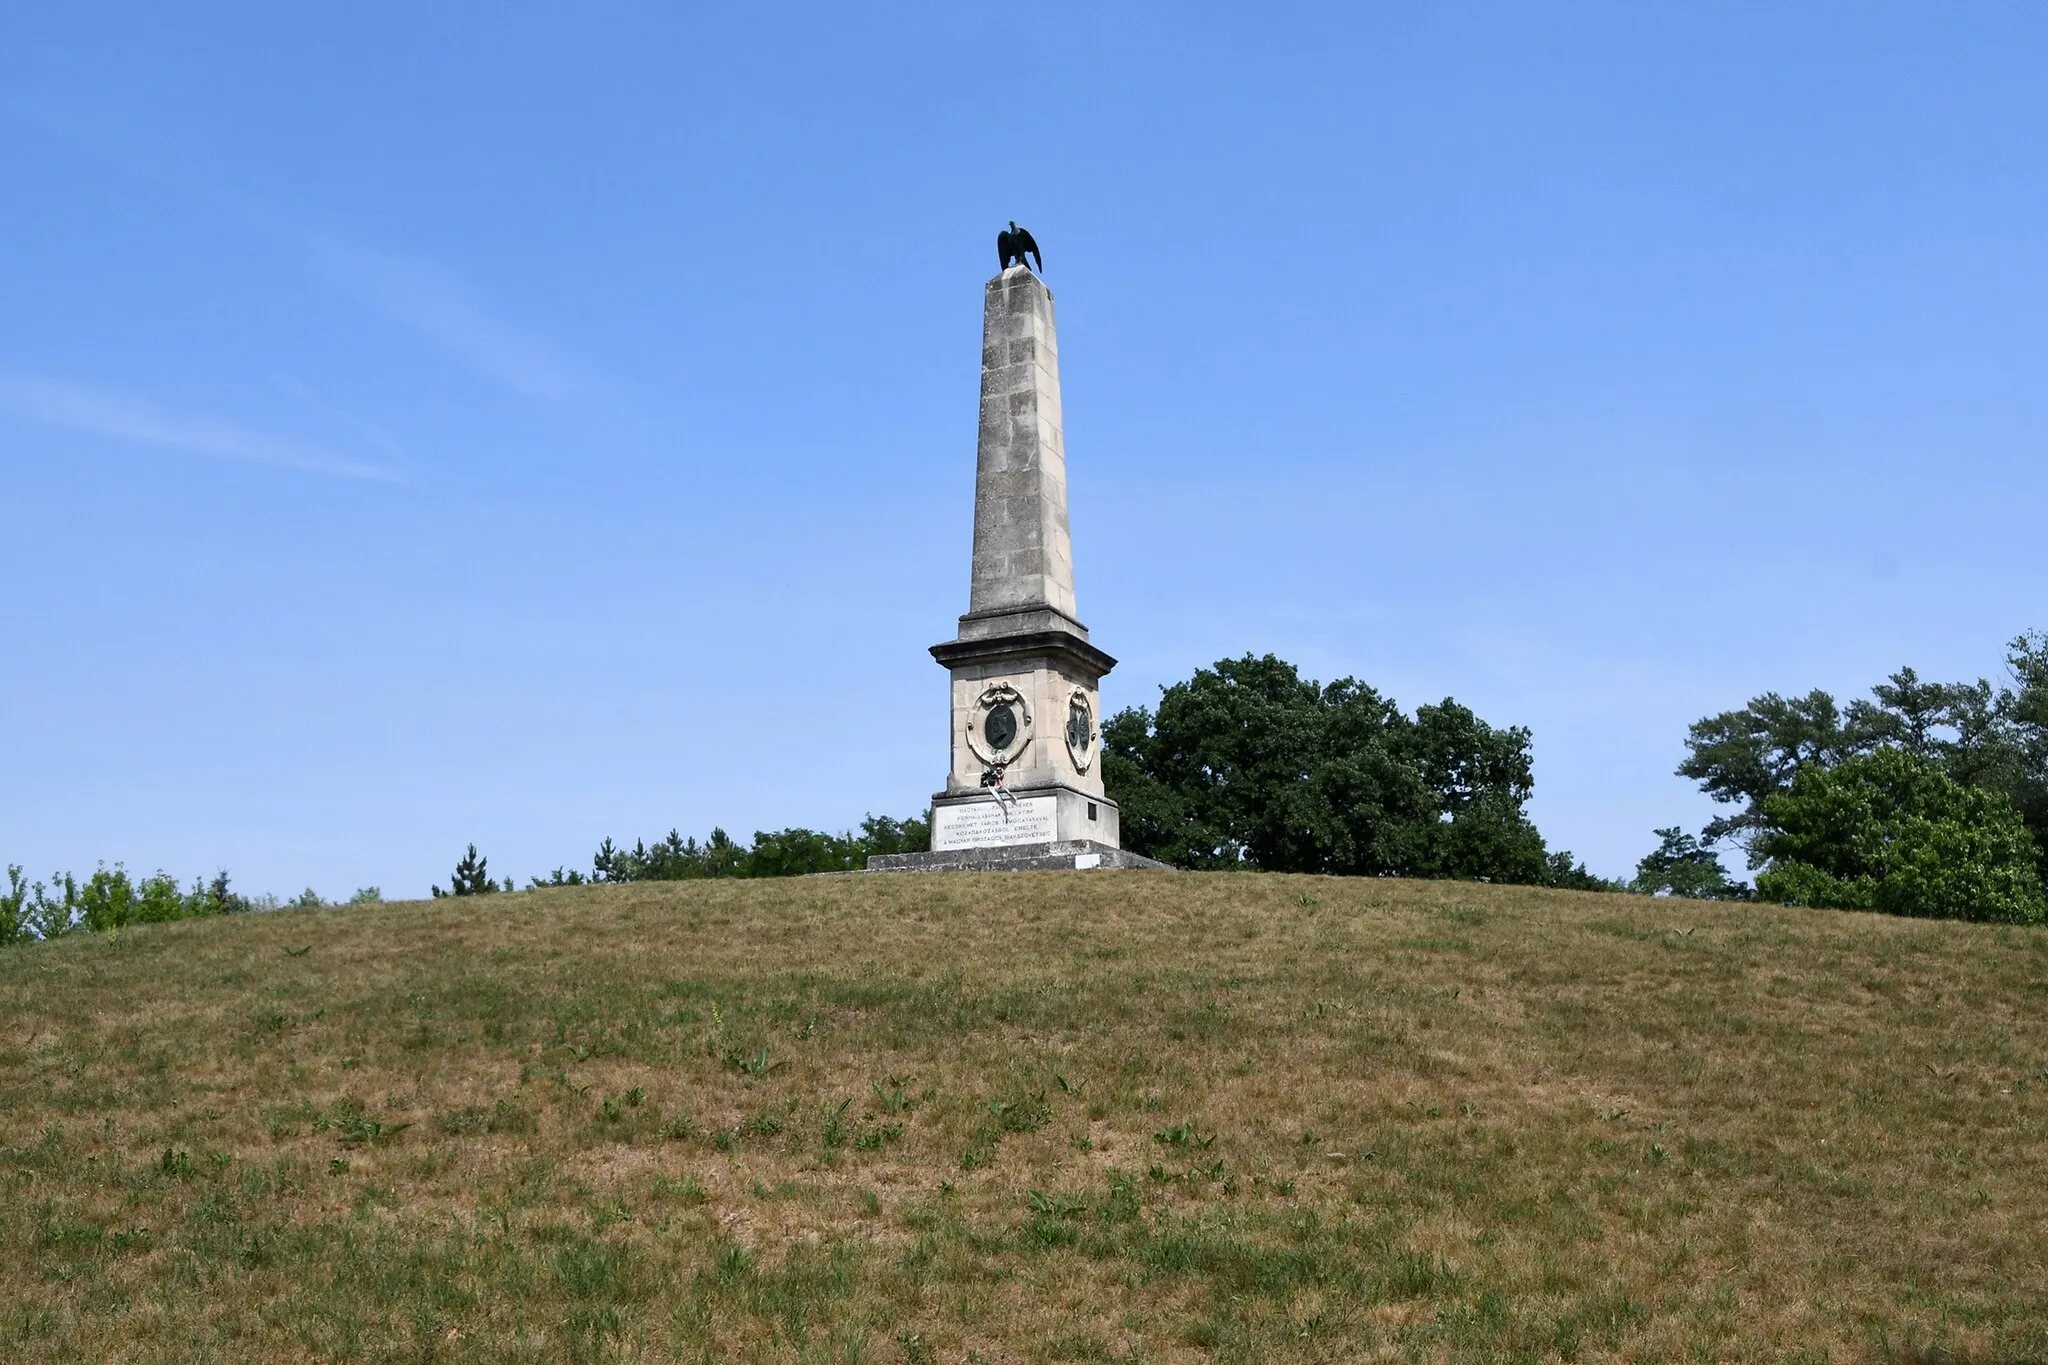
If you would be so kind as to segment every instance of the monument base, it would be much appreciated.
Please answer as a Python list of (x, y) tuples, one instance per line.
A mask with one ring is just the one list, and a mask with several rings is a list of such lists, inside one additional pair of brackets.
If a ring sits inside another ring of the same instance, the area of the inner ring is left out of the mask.
[(1088, 839), (1042, 843), (964, 848), (924, 853), (879, 854), (868, 858), (867, 872), (1037, 871), (1041, 870), (1085, 870), (1097, 868), (1133, 868), (1173, 870), (1170, 865)]

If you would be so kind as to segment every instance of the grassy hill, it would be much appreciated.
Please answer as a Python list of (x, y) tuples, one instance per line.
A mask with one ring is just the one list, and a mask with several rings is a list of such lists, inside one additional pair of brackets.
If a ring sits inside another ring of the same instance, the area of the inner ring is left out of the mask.
[(2048, 1358), (2048, 933), (1450, 883), (1105, 872), (633, 885), (182, 923), (0, 951), (0, 1357), (11, 1361), (528, 1360), (1839, 1360)]

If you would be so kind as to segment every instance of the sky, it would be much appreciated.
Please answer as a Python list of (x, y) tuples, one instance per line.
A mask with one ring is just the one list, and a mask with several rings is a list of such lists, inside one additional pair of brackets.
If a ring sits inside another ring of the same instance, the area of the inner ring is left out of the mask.
[(2048, 624), (2048, 152), (2048, 9), (2036, 4), (533, 5), (13, 5), (0, 17), (0, 859), (37, 875), (113, 862), (194, 878), (226, 867), (244, 892), (422, 895), (473, 841), (499, 876), (585, 867), (600, 839), (854, 824), (921, 811), (948, 765), (946, 677), (925, 649), (953, 635), (968, 594), (981, 292), (1007, 219), (1035, 233), (1058, 306), (1079, 615), (1117, 664), (1104, 708), (1142, 705), (1216, 659), (1272, 651), (1320, 680), (1357, 676), (1409, 706), (1450, 697), (1533, 734), (1536, 824), (1602, 875), (1627, 875), (1664, 825), (1700, 826), (1715, 808), (1674, 770), (1689, 722), (1769, 690), (1857, 695), (1903, 664), (1942, 680), (2001, 675), (2006, 640)]

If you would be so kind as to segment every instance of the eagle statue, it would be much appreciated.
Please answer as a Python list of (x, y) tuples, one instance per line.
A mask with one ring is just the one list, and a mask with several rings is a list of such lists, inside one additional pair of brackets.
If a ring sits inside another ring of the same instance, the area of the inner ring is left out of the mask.
[(1010, 220), (1008, 229), (998, 233), (999, 269), (1006, 269), (1012, 264), (1022, 264), (1042, 275), (1043, 270), (1042, 253), (1029, 231), (1019, 227), (1014, 220)]

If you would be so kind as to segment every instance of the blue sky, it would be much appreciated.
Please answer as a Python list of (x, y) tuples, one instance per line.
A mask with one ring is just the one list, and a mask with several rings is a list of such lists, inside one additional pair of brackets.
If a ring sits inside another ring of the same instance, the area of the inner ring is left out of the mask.
[(2037, 5), (391, 6), (14, 6), (0, 21), (0, 706), (0, 857), (40, 875), (106, 860), (193, 876), (227, 866), (246, 891), (419, 894), (474, 840), (501, 874), (584, 864), (601, 837), (852, 823), (920, 809), (946, 767), (945, 677), (924, 648), (950, 635), (967, 598), (980, 291), (1004, 219), (1032, 228), (1059, 302), (1079, 605), (1098, 642), (1123, 661), (1103, 690), (1114, 709), (1223, 656), (1272, 650), (1319, 678), (1358, 675), (1410, 705), (1451, 694), (1492, 721), (1533, 727), (1539, 826), (1605, 874), (1627, 873), (1663, 824), (1703, 822), (1709, 803), (1673, 772), (1687, 722), (1767, 689), (1857, 692), (1906, 662), (1937, 678), (1996, 675), (2008, 637), (2047, 624), (2048, 312), (2048, 11)]

